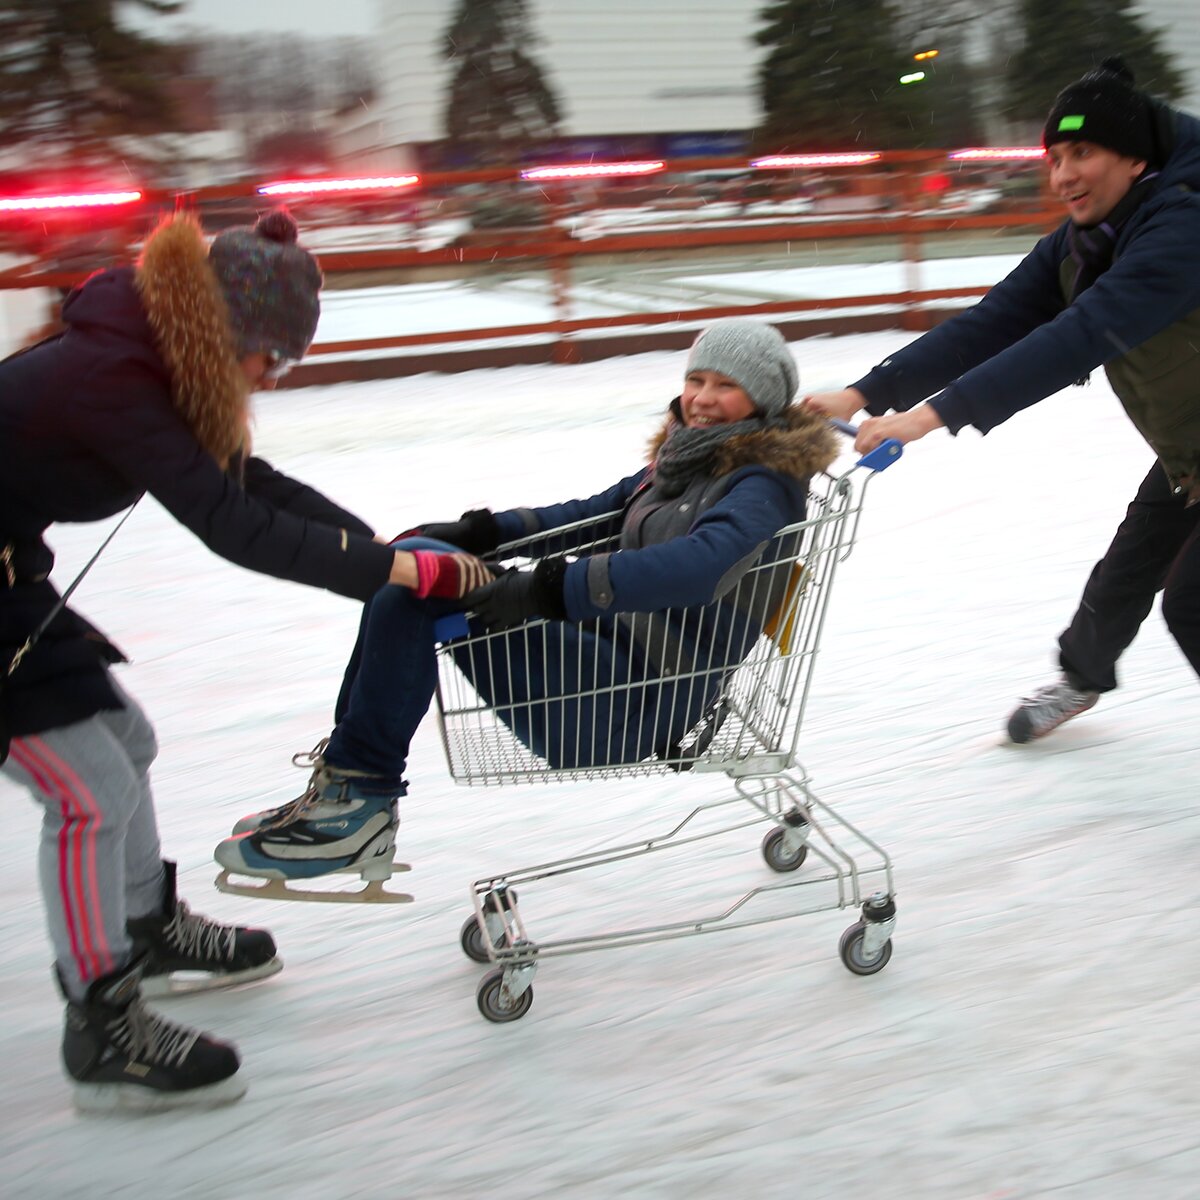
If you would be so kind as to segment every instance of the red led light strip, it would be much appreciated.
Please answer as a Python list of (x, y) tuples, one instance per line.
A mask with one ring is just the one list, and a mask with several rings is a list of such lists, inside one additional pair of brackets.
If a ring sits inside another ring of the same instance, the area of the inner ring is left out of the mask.
[(813, 166), (838, 166), (859, 165), (879, 160), (882, 155), (878, 152), (862, 152), (860, 153), (841, 153), (774, 155), (752, 160), (750, 165), (756, 169), (774, 169)]
[(419, 176), (415, 175), (282, 181), (259, 186), (256, 190), (258, 194), (266, 196), (277, 196), (303, 194), (320, 194), (356, 191), (389, 191), (412, 186), (419, 182)]
[(0, 199), (0, 212), (28, 212), (79, 209), (98, 207), (114, 207), (133, 203), (141, 199), (143, 194), (139, 191), (125, 191), (121, 192), (68, 194), (46, 196), (35, 196)]
[(1013, 159), (1039, 159), (1046, 154), (1042, 147), (983, 147), (965, 149), (953, 152), (948, 155), (949, 159), (959, 161), (979, 161)]
[(538, 181), (561, 179), (593, 178), (609, 176), (626, 176), (651, 174), (665, 169), (665, 162), (661, 160), (656, 161), (577, 164), (567, 164), (556, 166), (548, 166), (526, 169), (520, 172), (521, 180)]

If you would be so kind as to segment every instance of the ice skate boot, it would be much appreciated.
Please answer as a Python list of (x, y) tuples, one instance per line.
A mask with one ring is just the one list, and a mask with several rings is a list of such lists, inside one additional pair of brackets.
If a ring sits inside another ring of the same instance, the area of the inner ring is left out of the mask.
[(1100, 693), (1075, 687), (1066, 676), (1039, 689), (1033, 696), (1024, 698), (1010, 716), (1007, 725), (1008, 734), (1013, 743), (1024, 744), (1044, 737), (1067, 721), (1093, 707), (1099, 698)]
[(142, 996), (149, 998), (229, 987), (268, 977), (283, 969), (271, 934), (265, 930), (224, 924), (191, 912), (186, 902), (176, 896), (176, 863), (164, 860), (165, 879), (162, 912), (128, 920), (127, 929), (134, 942), (135, 954), (143, 955)]
[(139, 986), (142, 963), (138, 962), (92, 982), (83, 1001), (67, 1000), (62, 1052), (63, 1065), (72, 1082), (75, 1106), (85, 1112), (150, 1112), (187, 1107), (211, 1108), (235, 1102), (246, 1092), (246, 1084), (236, 1076), (240, 1063), (235, 1047), (210, 1036), (169, 1021), (145, 1007)]
[[(397, 870), (406, 870), (408, 865), (394, 863), (395, 841), (398, 819), (396, 802), (403, 790), (378, 791), (379, 779), (360, 772), (345, 771), (320, 762), (303, 797), (285, 808), (278, 819), (220, 842), (214, 853), (215, 860), (224, 868), (215, 883), (219, 890), (252, 896), (337, 902), (409, 902), (412, 896), (386, 891), (382, 883)], [(308, 890), (287, 885), (337, 873), (359, 874), (367, 886), (358, 891)], [(267, 881), (256, 885), (237, 883), (230, 879), (231, 874), (252, 876)]]

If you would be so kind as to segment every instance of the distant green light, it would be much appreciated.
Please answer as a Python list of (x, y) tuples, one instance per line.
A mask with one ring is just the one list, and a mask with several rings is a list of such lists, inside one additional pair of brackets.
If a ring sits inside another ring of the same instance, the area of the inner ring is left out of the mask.
[(921, 71), (900, 76), (899, 82), (903, 85), (923, 81), (926, 77), (925, 72)]

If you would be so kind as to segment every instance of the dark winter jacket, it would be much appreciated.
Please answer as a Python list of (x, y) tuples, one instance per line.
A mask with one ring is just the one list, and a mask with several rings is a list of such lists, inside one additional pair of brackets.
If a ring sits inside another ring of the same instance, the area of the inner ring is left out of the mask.
[[(782, 527), (804, 520), (808, 477), (828, 467), (839, 451), (827, 422), (796, 406), (787, 411), (785, 427), (732, 439), (723, 446), (711, 473), (696, 478), (678, 495), (666, 496), (654, 485), (654, 463), (590, 498), (496, 514), (503, 536), (514, 538), (619, 511), (619, 550), (579, 558), (566, 569), (564, 596), (569, 621), (548, 638), (512, 636), (523, 641), (507, 680), (494, 677), (489, 666), (460, 655), (460, 664), (519, 737), (555, 766), (582, 766), (605, 760), (637, 761), (651, 753), (662, 753), (664, 730), (678, 737), (695, 722), (719, 689), (724, 669), (741, 662), (781, 600), (795, 546), (781, 546), (775, 536)], [(685, 674), (695, 666), (704, 673), (704, 683), (667, 699), (670, 721), (660, 720), (661, 705), (627, 688), (613, 690), (614, 680), (654, 682), (668, 674)], [(751, 566), (778, 557), (788, 562), (748, 598), (735, 587)], [(566, 699), (546, 721), (546, 706), (524, 709), (523, 702), (543, 697), (549, 680)], [(666, 426), (651, 445), (654, 454), (667, 434)], [(588, 694), (600, 689), (600, 701)]]
[(1200, 120), (1167, 109), (1173, 122), (1172, 147), (1157, 178), (1146, 183), (1153, 191), (1119, 231), (1112, 265), (1072, 301), (1066, 299), (1069, 221), (1039, 241), (1034, 250), (972, 309), (956, 316), (881, 363), (856, 384), (873, 415), (908, 409), (945, 387), (930, 403), (953, 434), (969, 424), (985, 433), (1017, 413), (1104, 365), (1114, 390), (1176, 484), (1200, 498), (1200, 263)]
[[(251, 457), (243, 471), (236, 448), (245, 428), (245, 386), (229, 346), (229, 330), (199, 234), (190, 222), (178, 221), (153, 234), (138, 270), (124, 268), (99, 273), (70, 296), (63, 308), (65, 332), (0, 363), (0, 558), (8, 557), (9, 571), (0, 566), (0, 676), (15, 652), (55, 606), (59, 594), (48, 578), (54, 558), (42, 536), (53, 522), (95, 521), (116, 514), (146, 492), (218, 555), (248, 569), (365, 600), (387, 581), (393, 554), (370, 540), (370, 529), (323, 497)], [(79, 616), (64, 608), (0, 690), (0, 718), (12, 736), (53, 728), (119, 705), (103, 666), (115, 653)]]

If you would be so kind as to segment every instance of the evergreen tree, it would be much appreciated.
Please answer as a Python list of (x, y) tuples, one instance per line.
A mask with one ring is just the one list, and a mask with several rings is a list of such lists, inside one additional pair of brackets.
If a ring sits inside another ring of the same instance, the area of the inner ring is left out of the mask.
[[(174, 107), (166, 87), (176, 65), (175, 49), (117, 24), (117, 0), (11, 0), (0, 7), (0, 147), (19, 147), (23, 159), (68, 164), (104, 161), (114, 138), (163, 132), (174, 127)], [(183, 5), (168, 0), (124, 0), (161, 14), (177, 12)]]
[(1020, 0), (1019, 15), (1023, 49), (1010, 60), (1005, 108), (1010, 119), (1040, 124), (1058, 92), (1108, 56), (1120, 54), (1134, 73), (1137, 86), (1170, 101), (1183, 94), (1183, 81), (1168, 52), (1161, 47), (1161, 36), (1134, 12), (1134, 0), (1117, 0), (1101, 6), (1086, 0)]
[(559, 104), (537, 61), (526, 52), (536, 40), (531, 29), (526, 0), (461, 0), (443, 39), (443, 56), (453, 64), (444, 118), (446, 137), (455, 146), (470, 149), (474, 158), (484, 161), (514, 161), (527, 143), (556, 136), (560, 115)]
[(914, 93), (921, 85), (901, 85), (900, 77), (914, 70), (912, 50), (897, 41), (897, 14), (888, 0), (777, 0), (763, 8), (757, 43), (769, 49), (760, 69), (764, 122), (758, 136), (763, 149), (887, 149), (929, 144), (929, 133), (920, 119), (921, 101)]

